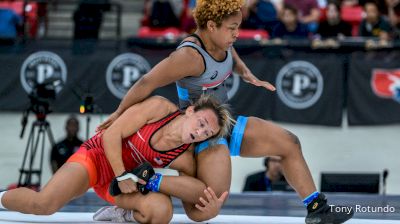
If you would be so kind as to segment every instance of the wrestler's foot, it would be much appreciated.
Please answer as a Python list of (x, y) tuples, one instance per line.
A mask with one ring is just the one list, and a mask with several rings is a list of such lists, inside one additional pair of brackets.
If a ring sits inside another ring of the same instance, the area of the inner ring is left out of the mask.
[[(329, 206), (326, 199), (324, 194), (320, 193), (318, 197), (311, 202), (307, 207), (308, 213), (305, 220), (306, 224), (336, 224), (343, 223), (353, 217), (354, 213), (353, 209), (350, 206), (345, 209), (345, 206), (340, 206), (341, 209), (335, 209), (336, 206)], [(338, 213), (336, 210), (342, 211)]]
[(103, 221), (122, 222), (133, 222), (135, 221), (131, 210), (127, 210), (120, 208), (116, 206), (107, 206), (99, 209), (93, 216), (93, 220), (96, 221)]

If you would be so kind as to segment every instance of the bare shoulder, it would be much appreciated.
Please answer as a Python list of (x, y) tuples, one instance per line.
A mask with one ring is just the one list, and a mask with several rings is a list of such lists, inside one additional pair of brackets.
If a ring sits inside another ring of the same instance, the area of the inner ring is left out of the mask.
[(149, 97), (147, 100), (143, 101), (147, 103), (146, 104), (153, 109), (167, 110), (167, 113), (170, 113), (177, 110), (178, 109), (177, 105), (176, 105), (166, 98), (158, 95), (157, 95)]
[(189, 70), (190, 75), (200, 75), (204, 70), (204, 66), (205, 66), (203, 58), (197, 50), (192, 47), (182, 47), (173, 52), (169, 55), (169, 60), (172, 60), (177, 65), (181, 65), (180, 69), (185, 69)]

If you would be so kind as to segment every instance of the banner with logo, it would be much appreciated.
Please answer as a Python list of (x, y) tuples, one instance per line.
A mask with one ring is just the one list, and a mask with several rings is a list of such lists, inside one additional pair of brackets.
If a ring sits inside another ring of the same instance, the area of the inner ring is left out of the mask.
[[(110, 113), (114, 111), (122, 98), (134, 83), (163, 57), (167, 57), (171, 50), (165, 51), (163, 56), (159, 51), (157, 56), (144, 58), (140, 53), (130, 52), (122, 47), (118, 48), (101, 43), (87, 51), (80, 51), (80, 47), (88, 49), (86, 45), (75, 45), (59, 41), (59, 45), (46, 41), (27, 46), (17, 54), (11, 51), (12, 57), (4, 52), (0, 56), (0, 63), (4, 65), (1, 72), (2, 76), (2, 82), (0, 82), (0, 110), (21, 111), (30, 107), (37, 113), (36, 108), (48, 107), (53, 112), (79, 112), (80, 106), (90, 99), (94, 113)], [(177, 103), (174, 85), (170, 85), (156, 91), (154, 94), (162, 95)]]
[(383, 124), (400, 123), (400, 53), (396, 51), (385, 52), (381, 51), (380, 52), (358, 53), (354, 53), (351, 58), (351, 65), (349, 73), (348, 90), (348, 120), (350, 125), (364, 125)]
[(266, 65), (266, 69), (280, 65), (274, 72), (275, 76), (276, 93), (272, 113), (272, 119), (280, 121), (298, 123), (334, 126), (340, 126), (342, 121), (343, 101), (343, 97), (344, 59), (336, 54), (328, 53), (321, 54), (315, 53), (311, 54), (298, 52), (288, 57), (267, 61)]
[[(286, 122), (335, 126), (341, 125), (345, 94), (348, 89), (347, 103), (349, 124), (379, 124), (400, 122), (399, 109), (399, 53), (395, 51), (385, 52), (362, 52), (353, 54), (349, 64), (344, 64), (350, 54), (346, 53), (340, 54), (334, 50), (327, 52), (304, 51), (281, 48), (247, 49), (239, 50), (242, 58), (251, 70), (259, 79), (269, 81), (278, 88), (275, 92), (243, 82), (239, 76), (231, 75), (220, 88), (228, 88), (229, 99), (235, 114), (252, 116)], [(44, 110), (48, 107), (55, 112), (79, 112), (81, 105), (90, 106), (93, 113), (110, 113), (114, 111), (130, 87), (153, 66), (165, 58), (173, 51), (175, 47), (159, 48), (115, 45), (115, 42), (78, 43), (66, 41), (37, 41), (20, 47), (0, 48), (1, 77), (0, 88), (0, 111), (22, 111), (33, 105), (37, 111)], [(175, 83), (156, 90), (153, 94), (161, 95), (178, 103)], [(348, 83), (344, 83), (347, 66), (349, 69)]]

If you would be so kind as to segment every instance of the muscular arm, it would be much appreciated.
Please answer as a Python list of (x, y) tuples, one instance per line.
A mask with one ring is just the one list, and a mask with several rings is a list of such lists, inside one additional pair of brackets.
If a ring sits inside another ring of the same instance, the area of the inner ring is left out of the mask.
[(197, 76), (201, 74), (204, 69), (203, 61), (200, 55), (193, 49), (185, 47), (174, 52), (168, 57), (163, 60), (159, 63), (150, 71), (137, 81), (129, 90), (118, 107), (117, 112), (120, 114), (132, 105), (140, 102), (146, 98), (156, 89), (188, 76)]
[(160, 192), (169, 195), (176, 197), (180, 199), (185, 202), (195, 204), (199, 202), (199, 197), (203, 196), (203, 192), (206, 186), (203, 182), (193, 177), (196, 175), (196, 165), (192, 149), (187, 151), (177, 158), (169, 167), (176, 170), (179, 172), (179, 176), (164, 176), (160, 186)]
[(244, 72), (244, 67), (246, 67), (245, 63), (243, 62), (237, 52), (233, 47), (232, 49), (232, 55), (234, 62), (234, 71), (238, 73), (238, 75), (242, 76)]
[(107, 129), (105, 131), (102, 136), (103, 140), (105, 154), (116, 176), (121, 175), (125, 170), (122, 158), (122, 140), (127, 137), (133, 134), (143, 126), (148, 123), (156, 121), (164, 117), (178, 108), (174, 104), (162, 97), (156, 96), (157, 97), (152, 97), (138, 104), (136, 104), (128, 109)]
[(173, 162), (170, 167), (179, 171), (180, 176), (164, 176), (160, 186), (160, 192), (169, 195), (176, 197), (182, 200), (183, 205), (185, 210), (188, 217), (195, 221), (203, 221), (208, 220), (215, 217), (219, 212), (219, 208), (213, 208), (206, 212), (201, 211), (195, 207), (195, 204), (200, 204), (199, 197), (205, 198), (204, 191), (207, 187), (205, 183), (198, 179), (194, 177), (196, 174), (196, 164), (192, 150), (186, 152)]

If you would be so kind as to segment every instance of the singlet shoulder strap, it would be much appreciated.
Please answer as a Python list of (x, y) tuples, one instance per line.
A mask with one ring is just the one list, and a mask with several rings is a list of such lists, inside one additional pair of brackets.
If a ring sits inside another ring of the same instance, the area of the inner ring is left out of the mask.
[(190, 36), (194, 37), (199, 40), (199, 41), (201, 45), (202, 49), (206, 50), (205, 46), (202, 40), (197, 34), (194, 33), (190, 35)]

